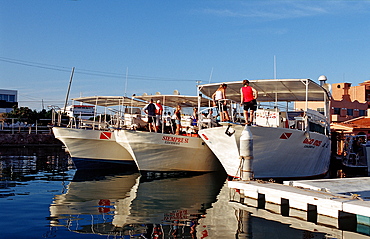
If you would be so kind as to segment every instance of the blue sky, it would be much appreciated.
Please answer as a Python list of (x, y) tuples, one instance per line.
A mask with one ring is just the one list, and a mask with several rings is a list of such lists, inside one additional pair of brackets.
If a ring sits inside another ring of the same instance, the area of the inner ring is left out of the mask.
[(309, 78), (315, 80), (321, 75), (326, 75), (329, 83), (350, 82), (354, 85), (370, 79), (370, 1), (351, 1), (299, 0), (283, 1), (251, 0), (240, 1), (228, 0), (188, 0), (184, 1), (122, 0), (0, 0), (0, 88), (18, 90), (18, 105), (40, 110), (42, 106), (53, 105), (63, 106), (67, 90), (72, 67), (76, 68), (69, 97), (101, 95), (127, 95), (159, 92), (171, 95), (174, 89), (185, 95), (194, 95), (196, 91), (196, 82), (209, 83), (233, 81), (246, 79), (270, 79), (274, 77), (274, 55), (276, 59), (276, 78)]

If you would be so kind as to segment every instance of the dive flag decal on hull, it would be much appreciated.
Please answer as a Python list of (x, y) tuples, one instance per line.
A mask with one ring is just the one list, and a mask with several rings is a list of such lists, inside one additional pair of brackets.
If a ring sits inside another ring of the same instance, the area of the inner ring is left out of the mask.
[(110, 139), (111, 138), (111, 134), (113, 133), (109, 132), (101, 132), (100, 137), (100, 139)]
[(291, 133), (283, 133), (280, 137), (280, 139), (287, 139), (293, 134)]

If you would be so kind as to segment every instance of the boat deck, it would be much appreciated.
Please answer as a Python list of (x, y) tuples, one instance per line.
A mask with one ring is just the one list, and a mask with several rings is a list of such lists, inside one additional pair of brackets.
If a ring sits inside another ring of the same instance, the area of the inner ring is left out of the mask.
[(285, 181), (284, 184), (296, 187), (308, 188), (309, 189), (328, 192), (335, 194), (341, 194), (351, 196), (356, 194), (360, 198), (365, 201), (370, 201), (370, 177), (359, 177), (357, 178), (345, 178), (327, 179), (309, 180), (289, 181)]

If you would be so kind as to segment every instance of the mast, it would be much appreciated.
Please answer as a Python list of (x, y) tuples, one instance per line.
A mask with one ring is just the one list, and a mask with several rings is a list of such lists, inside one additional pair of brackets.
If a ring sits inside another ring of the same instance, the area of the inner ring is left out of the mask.
[(64, 107), (63, 114), (65, 114), (68, 100), (69, 96), (70, 90), (71, 85), (74, 73), (75, 67), (73, 67), (72, 70), (71, 74), (68, 88), (65, 101)]
[(127, 94), (127, 90), (128, 76), (128, 66), (126, 69), (126, 75), (125, 90), (124, 95), (126, 98)]

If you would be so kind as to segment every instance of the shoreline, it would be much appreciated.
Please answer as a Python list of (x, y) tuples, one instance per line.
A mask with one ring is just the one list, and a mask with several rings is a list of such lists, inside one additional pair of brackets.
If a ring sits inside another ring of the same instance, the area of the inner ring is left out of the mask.
[(0, 147), (9, 147), (30, 146), (61, 146), (63, 145), (58, 139), (57, 140), (53, 134), (35, 134), (21, 133), (9, 134), (5, 133), (0, 133)]

